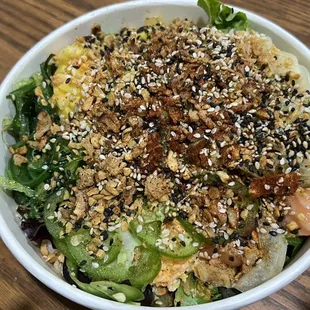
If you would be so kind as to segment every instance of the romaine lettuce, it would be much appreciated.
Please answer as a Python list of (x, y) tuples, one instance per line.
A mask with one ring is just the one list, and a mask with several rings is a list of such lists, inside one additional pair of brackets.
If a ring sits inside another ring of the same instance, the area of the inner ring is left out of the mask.
[(198, 0), (198, 4), (208, 15), (210, 19), (210, 24), (223, 31), (228, 31), (232, 29), (237, 30), (246, 30), (249, 24), (248, 19), (245, 13), (241, 12), (234, 13), (234, 9), (227, 6), (223, 4), (217, 0)]

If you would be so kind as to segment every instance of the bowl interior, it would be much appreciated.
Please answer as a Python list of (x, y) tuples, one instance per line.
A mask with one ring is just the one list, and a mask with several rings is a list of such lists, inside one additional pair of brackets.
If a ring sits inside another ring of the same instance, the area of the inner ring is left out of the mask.
[[(38, 71), (39, 64), (46, 59), (49, 54), (56, 53), (62, 48), (74, 42), (76, 36), (83, 36), (89, 34), (91, 26), (95, 23), (100, 23), (104, 32), (116, 32), (125, 26), (139, 26), (143, 25), (145, 18), (153, 16), (161, 16), (164, 21), (169, 21), (175, 18), (187, 18), (206, 25), (208, 18), (201, 8), (196, 7), (196, 1), (182, 1), (150, 1), (127, 3), (120, 6), (113, 6), (90, 13), (68, 24), (54, 32), (38, 44), (22, 58), (10, 73), (2, 84), (0, 90), (1, 122), (6, 117), (14, 115), (14, 109), (11, 104), (5, 97), (12, 89), (15, 83)], [(49, 265), (44, 263), (37, 251), (28, 241), (19, 227), (19, 221), (16, 215), (16, 203), (1, 190), (0, 195), (0, 229), (2, 237), (13, 253), (26, 268), (46, 284), (61, 293), (52, 283), (55, 280), (42, 279), (48, 274), (43, 269), (57, 276), (55, 272)], [(264, 33), (272, 38), (277, 47), (285, 51), (293, 53), (299, 58), (299, 62), (310, 69), (310, 51), (280, 28), (254, 15), (249, 13), (252, 28)], [(130, 306), (117, 304), (109, 302), (109, 306), (100, 299), (86, 294), (78, 294), (68, 284), (62, 294), (71, 299), (88, 306), (92, 303), (93, 309), (130, 309)], [(0, 140), (0, 153), (3, 159), (0, 163), (0, 175), (4, 175), (8, 160), (10, 156), (3, 140)], [(204, 306), (204, 309), (224, 309), (228, 305), (227, 300)], [(298, 260), (310, 247), (309, 239), (294, 261)], [(39, 274), (37, 265), (42, 266)], [(246, 301), (235, 306), (244, 305)], [(264, 296), (272, 292), (268, 291)]]

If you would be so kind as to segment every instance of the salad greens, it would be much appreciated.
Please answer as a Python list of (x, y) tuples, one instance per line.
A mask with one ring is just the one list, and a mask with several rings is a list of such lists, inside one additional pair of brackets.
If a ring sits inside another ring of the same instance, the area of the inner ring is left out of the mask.
[(17, 192), (25, 194), (26, 197), (34, 197), (36, 194), (36, 192), (30, 188), (21, 184), (16, 182), (16, 181), (8, 179), (2, 176), (0, 176), (0, 187), (6, 190), (16, 191)]
[(199, 280), (195, 279), (193, 273), (190, 273), (187, 278), (185, 282), (180, 285), (175, 294), (175, 306), (189, 306), (207, 303), (211, 300), (211, 290), (207, 289)]
[(292, 237), (287, 237), (286, 240), (288, 244), (287, 250), (286, 257), (285, 265), (287, 265), (296, 255), (303, 245), (305, 243), (306, 239), (305, 237), (301, 237), (296, 236)]
[(232, 29), (237, 30), (245, 30), (249, 27), (249, 22), (247, 17), (245, 13), (241, 12), (234, 13), (234, 9), (227, 6), (223, 4), (217, 0), (198, 0), (198, 5), (207, 13), (210, 18), (210, 24), (223, 31), (228, 31)]
[[(68, 141), (63, 139), (59, 134), (54, 136), (55, 142), (46, 149), (40, 147), (36, 141), (35, 136), (36, 129), (38, 122), (38, 115), (42, 112), (47, 112), (54, 123), (60, 124), (60, 119), (56, 110), (48, 103), (53, 93), (53, 88), (51, 84), (50, 78), (55, 72), (56, 68), (55, 64), (51, 62), (53, 55), (50, 55), (45, 62), (40, 65), (41, 73), (34, 75), (27, 80), (22, 82), (17, 85), (17, 89), (13, 91), (7, 96), (15, 105), (16, 113), (13, 119), (5, 119), (3, 122), (3, 131), (6, 131), (15, 138), (16, 142), (10, 147), (13, 153), (23, 147), (27, 150), (25, 156), (28, 162), (20, 165), (15, 163), (13, 155), (9, 162), (7, 173), (7, 178), (1, 177), (0, 182), (1, 188), (13, 190), (13, 196), (21, 206), (24, 214), (26, 218), (42, 219), (43, 215), (44, 204), (49, 195), (55, 193), (61, 188), (61, 184), (56, 184), (55, 188), (48, 191), (43, 186), (53, 178), (54, 173), (60, 173), (65, 170), (63, 182), (67, 181), (67, 185), (76, 183), (76, 170), (82, 163), (82, 156), (73, 153), (71, 148), (68, 147)], [(40, 89), (43, 95), (43, 98), (36, 96), (36, 88)], [(27, 141), (33, 141), (31, 144)], [(61, 149), (61, 153), (57, 152)]]

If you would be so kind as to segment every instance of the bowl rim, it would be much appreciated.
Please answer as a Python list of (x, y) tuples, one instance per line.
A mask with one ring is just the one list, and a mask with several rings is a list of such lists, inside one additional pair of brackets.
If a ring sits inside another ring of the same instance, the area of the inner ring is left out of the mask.
[[(108, 300), (89, 294), (72, 286), (43, 267), (31, 257), (23, 247), (17, 240), (5, 221), (0, 211), (0, 235), (3, 241), (20, 264), (42, 283), (61, 295), (81, 305), (97, 309), (124, 310), (147, 310), (151, 307), (139, 306), (139, 307)], [(201, 309), (217, 310), (236, 309), (257, 301), (264, 298), (285, 286), (296, 278), (310, 266), (310, 261), (308, 258), (310, 254), (310, 247), (301, 257), (275, 277), (253, 289), (236, 296), (206, 304), (184, 307), (184, 309), (203, 310)], [(18, 71), (27, 63), (27, 59), (37, 52), (44, 48), (46, 44), (52, 41), (55, 37), (59, 37), (68, 30), (93, 18), (104, 13), (111, 12), (115, 10), (127, 8), (134, 8), (142, 6), (168, 4), (193, 6), (196, 5), (196, 1), (188, 0), (139, 0), (115, 4), (100, 8), (82, 15), (76, 18), (53, 31), (36, 44), (17, 62), (4, 79), (0, 86), (0, 98), (5, 98), (7, 92), (10, 86), (15, 82), (13, 78)], [(246, 13), (249, 19), (263, 26), (292, 41), (296, 48), (300, 50), (310, 62), (310, 50), (298, 39), (281, 27), (263, 17), (245, 9), (234, 6), (230, 6), (238, 11), (242, 11)], [(161, 309), (167, 310), (172, 309), (165, 307)]]

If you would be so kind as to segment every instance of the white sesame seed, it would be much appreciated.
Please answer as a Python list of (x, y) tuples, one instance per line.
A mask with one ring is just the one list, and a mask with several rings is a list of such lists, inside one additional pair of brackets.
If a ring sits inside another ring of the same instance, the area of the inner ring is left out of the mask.
[(185, 241), (185, 238), (183, 234), (178, 234), (178, 238), (182, 241)]
[(49, 191), (51, 188), (49, 184), (45, 184), (44, 186), (44, 190)]
[(194, 247), (198, 247), (199, 245), (199, 243), (198, 242), (194, 242), (193, 245)]
[(124, 97), (128, 99), (132, 98), (132, 95), (128, 93), (126, 93), (125, 92)]
[(271, 227), (274, 229), (278, 229), (279, 227), (279, 225), (275, 223), (271, 223)]
[(265, 184), (264, 187), (266, 190), (270, 190), (271, 187), (269, 186), (271, 185)]
[(267, 232), (267, 230), (263, 228), (260, 228), (260, 232), (264, 234), (268, 233)]
[(290, 167), (288, 167), (285, 172), (285, 174), (289, 174), (292, 170), (292, 168)]
[(249, 211), (253, 209), (254, 205), (252, 204), (251, 204), (247, 206), (247, 210), (249, 210)]
[(308, 145), (307, 141), (303, 141), (303, 143), (302, 144), (305, 149), (308, 149)]
[(193, 136), (196, 138), (201, 138), (201, 135), (199, 133), (195, 133)]
[(138, 233), (140, 233), (142, 230), (142, 225), (138, 225), (136, 231)]
[(96, 262), (92, 262), (92, 266), (96, 269), (99, 268), (99, 264)]
[(142, 111), (146, 110), (146, 107), (144, 105), (140, 105), (140, 107), (139, 107)]

